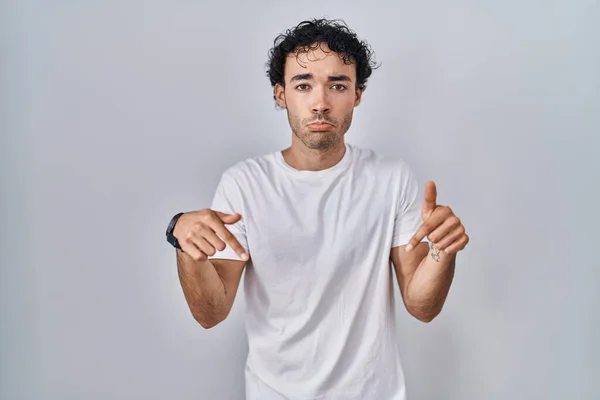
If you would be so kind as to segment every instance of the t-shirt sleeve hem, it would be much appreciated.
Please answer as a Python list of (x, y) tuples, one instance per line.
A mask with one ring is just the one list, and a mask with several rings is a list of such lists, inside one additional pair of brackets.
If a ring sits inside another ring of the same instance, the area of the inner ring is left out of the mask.
[[(413, 236), (414, 235), (401, 235), (403, 236), (398, 236), (393, 238), (391, 247), (398, 247), (402, 246), (407, 245), (410, 240)], [(420, 242), (423, 242), (428, 243), (428, 242), (427, 238), (425, 238)]]
[(243, 261), (236, 252), (228, 247), (226, 249), (222, 251), (218, 251), (213, 255), (208, 257), (209, 260), (214, 259), (219, 259), (236, 260)]

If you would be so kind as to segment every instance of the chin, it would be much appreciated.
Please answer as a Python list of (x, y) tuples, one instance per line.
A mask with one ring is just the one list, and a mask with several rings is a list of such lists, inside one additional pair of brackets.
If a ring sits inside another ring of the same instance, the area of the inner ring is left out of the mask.
[(302, 138), (302, 142), (309, 148), (315, 150), (326, 150), (332, 147), (339, 141), (341, 137), (331, 132), (314, 132), (306, 135)]

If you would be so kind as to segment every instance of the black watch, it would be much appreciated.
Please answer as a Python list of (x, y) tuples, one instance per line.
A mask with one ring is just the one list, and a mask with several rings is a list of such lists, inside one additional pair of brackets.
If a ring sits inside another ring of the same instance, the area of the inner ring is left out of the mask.
[(183, 212), (176, 214), (171, 220), (167, 228), (166, 233), (166, 237), (168, 242), (176, 248), (180, 250), (182, 250), (177, 238), (173, 235), (173, 233), (177, 220), (185, 213)]

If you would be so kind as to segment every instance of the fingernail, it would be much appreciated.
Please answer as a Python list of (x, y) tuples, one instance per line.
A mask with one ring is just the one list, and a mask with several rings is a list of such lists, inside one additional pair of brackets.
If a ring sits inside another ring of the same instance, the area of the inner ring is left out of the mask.
[(247, 261), (248, 259), (248, 255), (246, 253), (242, 253), (241, 258), (243, 261)]
[(405, 249), (407, 253), (408, 252), (411, 251), (413, 249), (413, 245), (412, 244), (408, 244)]

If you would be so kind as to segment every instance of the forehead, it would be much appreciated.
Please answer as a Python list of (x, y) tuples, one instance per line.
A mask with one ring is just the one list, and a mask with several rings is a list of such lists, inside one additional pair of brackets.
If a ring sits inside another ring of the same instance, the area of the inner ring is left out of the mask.
[(314, 45), (309, 48), (301, 48), (289, 54), (286, 59), (284, 75), (286, 81), (298, 74), (305, 74), (310, 73), (317, 78), (325, 78), (331, 75), (347, 75), (354, 81), (356, 73), (356, 68), (354, 63), (345, 63), (340, 54), (329, 49), (325, 43), (318, 46)]

